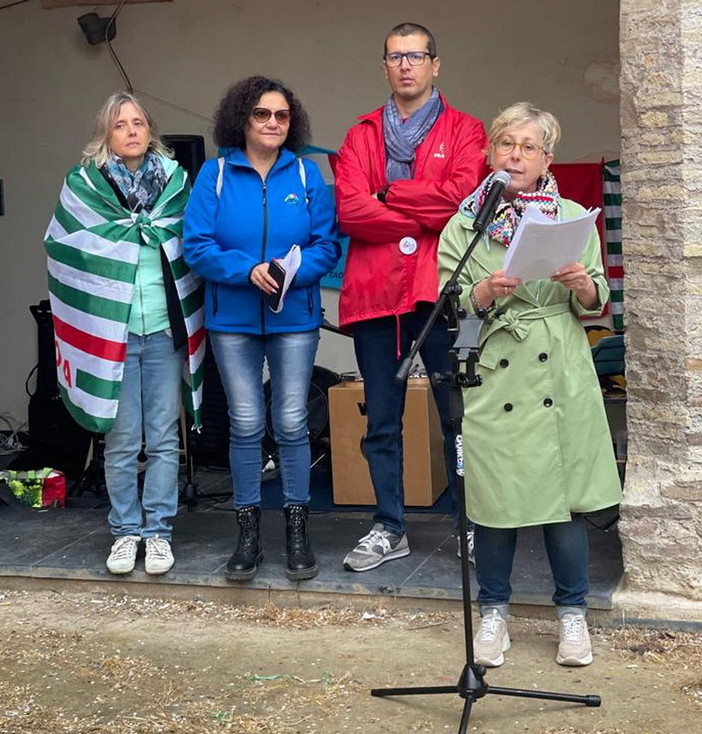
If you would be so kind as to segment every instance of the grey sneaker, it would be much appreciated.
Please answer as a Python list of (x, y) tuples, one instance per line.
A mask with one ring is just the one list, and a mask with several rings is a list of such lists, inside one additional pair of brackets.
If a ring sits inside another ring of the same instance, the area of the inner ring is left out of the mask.
[(493, 609), (491, 614), (482, 617), (480, 628), (475, 636), (473, 641), (475, 662), (488, 667), (500, 667), (504, 662), (504, 652), (510, 648), (511, 644), (506, 623), (497, 610)]
[(126, 535), (117, 538), (111, 548), (110, 554), (106, 562), (106, 565), (110, 573), (118, 575), (125, 574), (132, 572), (134, 568), (138, 548), (141, 538), (138, 536)]
[(174, 564), (174, 558), (169, 541), (157, 536), (146, 538), (146, 546), (145, 569), (146, 573), (152, 575), (161, 575), (166, 573), (171, 569)]
[(570, 613), (564, 615), (560, 620), (560, 640), (556, 660), (558, 664), (566, 666), (583, 666), (591, 664), (593, 659), (590, 637), (585, 615)]
[[(467, 530), (467, 538), (468, 556), (468, 560), (470, 564), (475, 565), (474, 548), (474, 530)], [(457, 537), (457, 557), (461, 559), (461, 551), (460, 534)]]
[(410, 552), (406, 534), (399, 535), (386, 530), (382, 524), (376, 523), (368, 534), (360, 539), (356, 547), (344, 558), (343, 565), (346, 570), (360, 572), (373, 569), (385, 562), (407, 556)]

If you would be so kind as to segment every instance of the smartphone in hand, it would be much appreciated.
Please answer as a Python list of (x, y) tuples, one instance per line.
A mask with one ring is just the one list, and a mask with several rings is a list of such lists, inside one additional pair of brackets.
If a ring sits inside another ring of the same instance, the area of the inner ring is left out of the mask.
[(279, 264), (277, 260), (271, 260), (268, 266), (268, 274), (272, 276), (278, 285), (278, 290), (271, 294), (264, 294), (267, 303), (272, 310), (276, 310), (278, 308), (283, 288), (286, 272), (284, 268)]

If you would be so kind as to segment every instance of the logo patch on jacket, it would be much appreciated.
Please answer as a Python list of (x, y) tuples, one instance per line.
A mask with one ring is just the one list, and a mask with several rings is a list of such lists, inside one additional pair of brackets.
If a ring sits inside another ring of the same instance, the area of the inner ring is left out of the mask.
[(299, 199), (298, 195), (294, 193), (289, 193), (284, 199), (284, 203), (291, 205), (295, 205), (299, 204), (300, 199)]
[(439, 146), (438, 152), (435, 152), (433, 155), (434, 158), (441, 158), (441, 159), (445, 158), (445, 145), (443, 141)]

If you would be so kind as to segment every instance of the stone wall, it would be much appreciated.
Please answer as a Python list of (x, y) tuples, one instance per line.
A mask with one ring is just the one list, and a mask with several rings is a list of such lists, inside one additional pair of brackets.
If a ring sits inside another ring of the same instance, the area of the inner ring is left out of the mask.
[(620, 36), (623, 221), (623, 248), (626, 272), (625, 291), (627, 320), (628, 460), (620, 533), (624, 548), (625, 591), (674, 595), (684, 600), (702, 602), (702, 228), (702, 4), (697, 0), (620, 0)]

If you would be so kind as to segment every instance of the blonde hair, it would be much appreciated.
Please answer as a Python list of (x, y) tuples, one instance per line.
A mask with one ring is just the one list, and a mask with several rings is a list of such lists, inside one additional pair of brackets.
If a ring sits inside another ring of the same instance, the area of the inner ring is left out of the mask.
[(555, 146), (561, 135), (561, 127), (556, 117), (550, 113), (539, 109), (529, 102), (519, 102), (512, 105), (500, 113), (492, 123), (489, 135), (489, 145), (491, 146), (508, 130), (532, 122), (536, 123), (541, 136), (541, 144), (546, 154), (552, 154)]
[(120, 91), (110, 95), (105, 102), (97, 115), (93, 135), (82, 153), (81, 163), (86, 166), (93, 162), (99, 167), (104, 165), (109, 159), (112, 153), (109, 144), (109, 139), (123, 104), (130, 103), (143, 115), (148, 127), (150, 138), (147, 152), (151, 152), (172, 158), (174, 154), (161, 142), (158, 129), (152, 117), (135, 96), (127, 91)]

